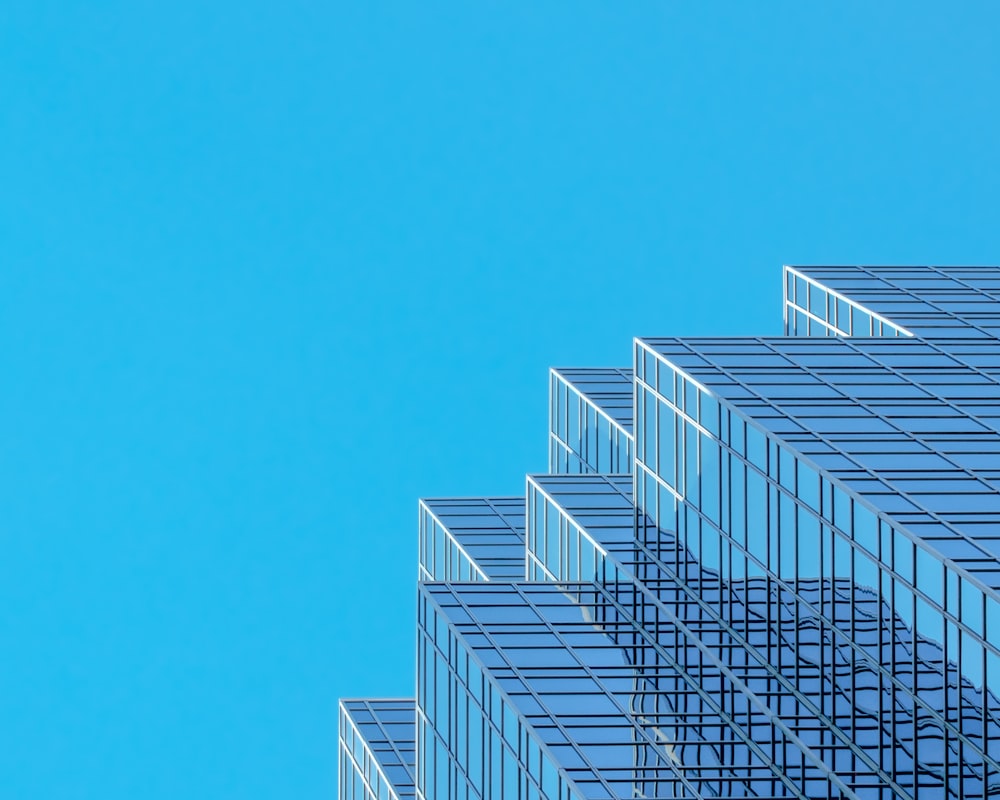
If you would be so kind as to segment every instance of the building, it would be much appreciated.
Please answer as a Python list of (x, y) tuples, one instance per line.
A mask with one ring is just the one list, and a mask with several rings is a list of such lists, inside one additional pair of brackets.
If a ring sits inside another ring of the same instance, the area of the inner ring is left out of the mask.
[(785, 337), (636, 339), (631, 369), (553, 369), (550, 388), (550, 474), (527, 476), (525, 497), (421, 501), (416, 698), (406, 701), (344, 701), (341, 705), (341, 800), (608, 800), (612, 798), (983, 798), (1000, 790), (1000, 267), (785, 267)]

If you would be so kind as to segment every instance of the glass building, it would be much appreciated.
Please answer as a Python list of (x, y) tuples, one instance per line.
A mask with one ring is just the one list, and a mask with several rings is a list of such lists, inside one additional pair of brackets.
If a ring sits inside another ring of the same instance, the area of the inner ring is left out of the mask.
[(340, 800), (609, 800), (613, 798), (981, 798), (1000, 794), (1000, 267), (785, 267), (783, 337), (635, 339), (630, 368), (553, 369), (550, 375), (549, 474), (527, 476), (525, 497), (422, 500), (419, 509), (416, 697), (408, 700), (343, 700), (340, 709)]

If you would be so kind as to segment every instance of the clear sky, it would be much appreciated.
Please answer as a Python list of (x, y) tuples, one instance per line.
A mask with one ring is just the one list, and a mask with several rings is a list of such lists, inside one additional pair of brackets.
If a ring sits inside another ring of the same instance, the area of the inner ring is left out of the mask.
[(544, 470), (548, 365), (629, 365), (632, 335), (780, 333), (780, 268), (783, 263), (1000, 263), (1000, 59), (996, 5), (891, 3), (445, 2), (9, 0), (0, 14), (0, 795), (11, 799), (333, 798), (337, 696), (412, 694), (417, 497), (522, 493), (525, 472)]

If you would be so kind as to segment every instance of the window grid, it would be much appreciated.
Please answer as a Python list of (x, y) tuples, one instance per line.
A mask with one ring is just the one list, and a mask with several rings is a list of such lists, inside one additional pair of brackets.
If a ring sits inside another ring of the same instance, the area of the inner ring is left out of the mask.
[[(736, 438), (737, 451), (730, 450), (726, 441), (722, 448), (728, 458), (738, 454), (748, 477), (759, 473), (756, 491), (742, 490), (741, 497), (761, 497), (764, 484), (768, 480), (767, 503), (756, 508), (759, 529), (771, 532), (763, 540), (749, 541), (744, 534), (742, 542), (719, 526), (725, 523), (715, 502), (709, 504), (704, 496), (691, 496), (684, 485), (679, 486), (687, 495), (684, 504), (664, 492), (647, 491), (648, 480), (639, 477), (654, 474), (643, 464), (637, 464), (636, 485), (639, 492), (638, 505), (659, 521), (661, 527), (675, 528), (687, 547), (710, 566), (721, 566), (720, 551), (728, 547), (730, 552), (727, 561), (732, 564), (733, 543), (738, 545), (743, 563), (741, 570), (732, 570), (732, 578), (752, 576), (753, 566), (759, 574), (786, 580), (798, 573), (802, 565), (796, 563), (794, 548), (797, 534), (809, 531), (795, 509), (817, 518), (813, 528), (837, 545), (832, 559), (827, 558), (827, 563), (838, 567), (829, 577), (848, 577), (854, 586), (857, 581), (856, 567), (863, 566), (866, 577), (882, 573), (882, 578), (867, 581), (875, 589), (888, 585), (891, 589), (889, 604), (892, 614), (902, 613), (907, 623), (922, 633), (941, 629), (944, 613), (912, 582), (913, 542), (883, 520), (881, 534), (873, 527), (875, 515), (859, 506), (829, 481), (821, 481), (819, 474), (811, 470), (808, 479), (818, 488), (811, 491), (815, 513), (804, 505), (795, 493), (802, 463), (772, 438), (756, 432), (735, 409), (727, 416), (728, 407), (719, 408), (714, 398), (690, 392), (680, 373), (675, 371), (671, 397), (686, 405), (689, 414), (698, 415), (702, 410), (702, 400), (709, 402), (711, 420), (701, 417), (701, 423), (714, 432), (697, 443), (714, 446), (731, 434), (731, 420), (738, 419), (743, 431)], [(958, 674), (971, 674), (981, 681), (985, 670), (987, 679), (996, 679), (995, 658), (988, 658), (983, 666), (983, 652), (993, 647), (985, 642), (983, 628), (976, 634), (964, 623), (978, 618), (982, 627), (983, 616), (960, 612), (948, 621), (963, 631), (962, 640), (968, 650), (958, 652)], [(879, 547), (880, 539), (891, 539), (893, 548), (905, 547), (911, 576), (904, 578), (893, 567), (877, 561), (885, 552), (871, 552)], [(945, 724), (971, 752), (983, 752), (985, 744), (975, 745), (952, 720)], [(850, 529), (857, 512), (866, 515), (866, 536)], [(691, 439), (677, 436), (675, 462), (691, 464), (693, 460), (683, 458), (683, 444)], [(672, 405), (637, 375), (637, 390), (657, 393), (658, 401), (668, 406)], [(787, 530), (794, 537), (787, 541), (779, 534), (780, 522), (786, 516), (785, 503), (790, 514)], [(671, 510), (666, 519), (659, 519), (658, 502)], [(969, 720), (967, 727), (984, 729), (983, 720)], [(640, 440), (638, 450), (640, 459), (649, 449), (648, 445)], [(703, 482), (696, 469), (693, 483), (700, 489)], [(639, 434), (651, 435), (649, 429), (637, 423)], [(675, 478), (685, 479), (683, 470), (679, 470)], [(975, 692), (967, 685), (962, 693)], [(820, 496), (828, 500), (821, 508)], [(927, 708), (933, 717), (938, 710)], [(980, 700), (984, 715), (987, 705)], [(787, 468), (781, 471), (782, 462), (787, 462)], [(676, 414), (673, 421), (675, 426), (680, 417)], [(717, 495), (718, 487), (713, 486), (713, 495)], [(748, 521), (745, 530), (754, 528)], [(706, 549), (706, 540), (714, 543)], [(637, 402), (637, 408), (643, 408), (643, 403)], [(782, 543), (788, 545), (783, 554)]]
[(412, 800), (415, 794), (415, 785), (412, 771), (415, 749), (414, 733), (415, 709), (413, 699), (344, 699), (339, 703), (339, 783), (341, 800)]
[[(804, 299), (801, 286), (817, 287), (818, 292), (842, 297), (891, 324), (926, 340), (954, 336), (996, 339), (1000, 331), (1000, 314), (997, 303), (1000, 298), (1000, 284), (996, 267), (903, 267), (826, 266), (822, 267), (786, 267), (785, 297), (786, 301), (786, 333), (792, 333), (788, 314), (789, 300)], [(829, 325), (834, 321), (820, 303), (811, 309)], [(807, 333), (800, 328), (797, 334)]]
[[(549, 473), (527, 476), (524, 498), (448, 498), (420, 501), (417, 692), (415, 701), (343, 701), (338, 745), (341, 800), (614, 800), (618, 798), (721, 797), (981, 798), (1000, 792), (1000, 290), (1000, 268), (794, 266), (783, 270), (785, 338), (635, 340), (633, 369), (552, 369), (549, 380)], [(406, 721), (386, 721), (384, 703), (395, 703)]]
[(521, 579), (524, 575), (524, 498), (448, 498), (444, 499), (422, 499), (419, 504), (419, 540), (418, 579), (423, 580), (483, 581)]
[(911, 332), (895, 324), (882, 315), (823, 285), (794, 268), (785, 266), (785, 334), (791, 336), (836, 336), (885, 337), (914, 336)]
[[(578, 768), (567, 772), (584, 797), (670, 796), (719, 797), (857, 797), (849, 787), (820, 764), (809, 762), (803, 750), (765, 707), (738, 703), (732, 708), (723, 708), (725, 693), (708, 691), (713, 676), (723, 675), (684, 655), (692, 645), (687, 639), (668, 637), (667, 620), (648, 607), (650, 631), (642, 629), (625, 609), (634, 607), (635, 595), (630, 584), (494, 585), (489, 596), (473, 591), (474, 587), (425, 584), (422, 590), (432, 596), (440, 613), (448, 616), (460, 640), (473, 643), (472, 650), (494, 674), (504, 675), (520, 693), (511, 697), (526, 719), (560, 719), (558, 742), (568, 742), (578, 758)], [(483, 609), (502, 604), (532, 611), (530, 622), (522, 613), (517, 623), (483, 620)], [(729, 750), (738, 769), (716, 767), (718, 753)], [(626, 653), (626, 661), (608, 662), (602, 653)], [(557, 665), (547, 663), (545, 651), (561, 654)], [(558, 713), (567, 703), (578, 708), (576, 714)], [(599, 743), (591, 737), (596, 728), (603, 733)], [(753, 732), (770, 746), (766, 750), (755, 740)], [(577, 619), (565, 615), (571, 607)], [(730, 673), (730, 682), (742, 680)]]
[(630, 472), (632, 461), (631, 407), (632, 399), (632, 370), (612, 368), (606, 369), (569, 369), (550, 370), (549, 472), (570, 474)]
[[(757, 659), (758, 668), (768, 673), (773, 695), (785, 694), (787, 699), (776, 706), (781, 717), (783, 706), (792, 701), (799, 710), (788, 715), (793, 729), (806, 719), (809, 725), (822, 725), (828, 736), (850, 748), (862, 764), (854, 766), (854, 772), (873, 771), (879, 782), (892, 787), (903, 797), (917, 785), (942, 787), (930, 777), (917, 775), (917, 764), (906, 755), (915, 751), (913, 737), (899, 737), (899, 726), (876, 726), (882, 739), (867, 743), (870, 751), (882, 755), (881, 767), (853, 742), (856, 738), (873, 736), (871, 721), (863, 721), (869, 728), (867, 734), (840, 730), (823, 712), (821, 704), (855, 695), (856, 689), (853, 670), (841, 676), (836, 690), (819, 691), (831, 662), (800, 660), (796, 637), (803, 624), (815, 626), (821, 622), (815, 615), (799, 616), (800, 606), (784, 591), (784, 600), (774, 605), (769, 592), (760, 590), (761, 580), (722, 582), (719, 573), (707, 571), (682, 547), (675, 536), (663, 534), (650, 519), (642, 524), (646, 533), (636, 540), (630, 519), (617, 530), (602, 528), (601, 544), (607, 548), (607, 557), (617, 569), (606, 569), (604, 574), (615, 581), (632, 580), (640, 594), (654, 605), (670, 609), (682, 619), (696, 618), (703, 636), (710, 632), (709, 642), (731, 638), (733, 644)], [(594, 490), (589, 496), (578, 488), (576, 493), (562, 495), (571, 501), (602, 495), (604, 476), (581, 476), (576, 482), (592, 484)], [(842, 620), (871, 619), (873, 614), (853, 614), (860, 604), (853, 601), (837, 604), (838, 617)], [(771, 663), (773, 643), (780, 643), (782, 657), (773, 660), (775, 664), (789, 663), (795, 671), (795, 682), (790, 681)], [(849, 649), (828, 628), (825, 638), (834, 652), (851, 657)], [(897, 631), (881, 631), (892, 647), (906, 651), (908, 643)], [(878, 694), (884, 706), (873, 715), (876, 720), (893, 712), (890, 694)], [(890, 776), (901, 772), (903, 761), (911, 762), (911, 774), (896, 784)], [(630, 489), (623, 481), (615, 484), (623, 499), (630, 501)], [(771, 628), (750, 624), (753, 619), (773, 621)], [(814, 685), (812, 697), (798, 690), (801, 685)], [(875, 648), (884, 640), (868, 636), (867, 646)], [(571, 519), (575, 512), (560, 505), (558, 511)], [(616, 512), (621, 504), (609, 503), (604, 513)], [(584, 502), (585, 512), (596, 513), (593, 502)], [(568, 574), (556, 574), (552, 579), (562, 581), (571, 579)], [(706, 597), (724, 597), (724, 603), (706, 601)], [(653, 549), (642, 542), (652, 534)], [(841, 702), (849, 711), (855, 705)], [(913, 682), (905, 690), (913, 693)], [(995, 720), (992, 726), (1000, 733)]]

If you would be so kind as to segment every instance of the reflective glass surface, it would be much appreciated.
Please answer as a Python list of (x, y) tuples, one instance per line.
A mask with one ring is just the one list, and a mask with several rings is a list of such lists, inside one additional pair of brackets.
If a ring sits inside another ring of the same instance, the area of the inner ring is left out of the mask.
[[(819, 329), (837, 328), (835, 335), (916, 335), (926, 339), (951, 338), (972, 338), (995, 339), (1000, 335), (1000, 272), (996, 267), (970, 266), (918, 267), (906, 266), (797, 266), (785, 268), (786, 332), (801, 335), (827, 335)], [(848, 319), (842, 312), (845, 301), (853, 306), (860, 322), (852, 328), (838, 318)], [(802, 324), (802, 311), (808, 311), (815, 328), (808, 330)], [(866, 332), (868, 318), (874, 318), (873, 330)]]
[[(341, 707), (341, 797), (399, 799), (407, 792), (423, 800), (583, 800), (587, 798), (981, 798), (1000, 795), (1000, 302), (1000, 269), (980, 267), (822, 267), (784, 268), (785, 336), (765, 338), (647, 338), (634, 341), (632, 369), (553, 369), (550, 374), (549, 474), (527, 476), (525, 497), (420, 501), (416, 695), (408, 728), (390, 734), (373, 722), (375, 700)], [(350, 719), (365, 710), (367, 729)]]
[(341, 800), (409, 800), (415, 796), (415, 703), (413, 699), (344, 699), (339, 704), (339, 788)]
[(525, 576), (525, 506), (523, 498), (451, 498), (447, 499), (422, 499), (419, 503), (419, 576), (420, 580), (518, 580)]
[(550, 375), (549, 469), (553, 473), (631, 473), (633, 440), (632, 431), (633, 408), (632, 370), (623, 368), (577, 368), (573, 369), (552, 369)]

